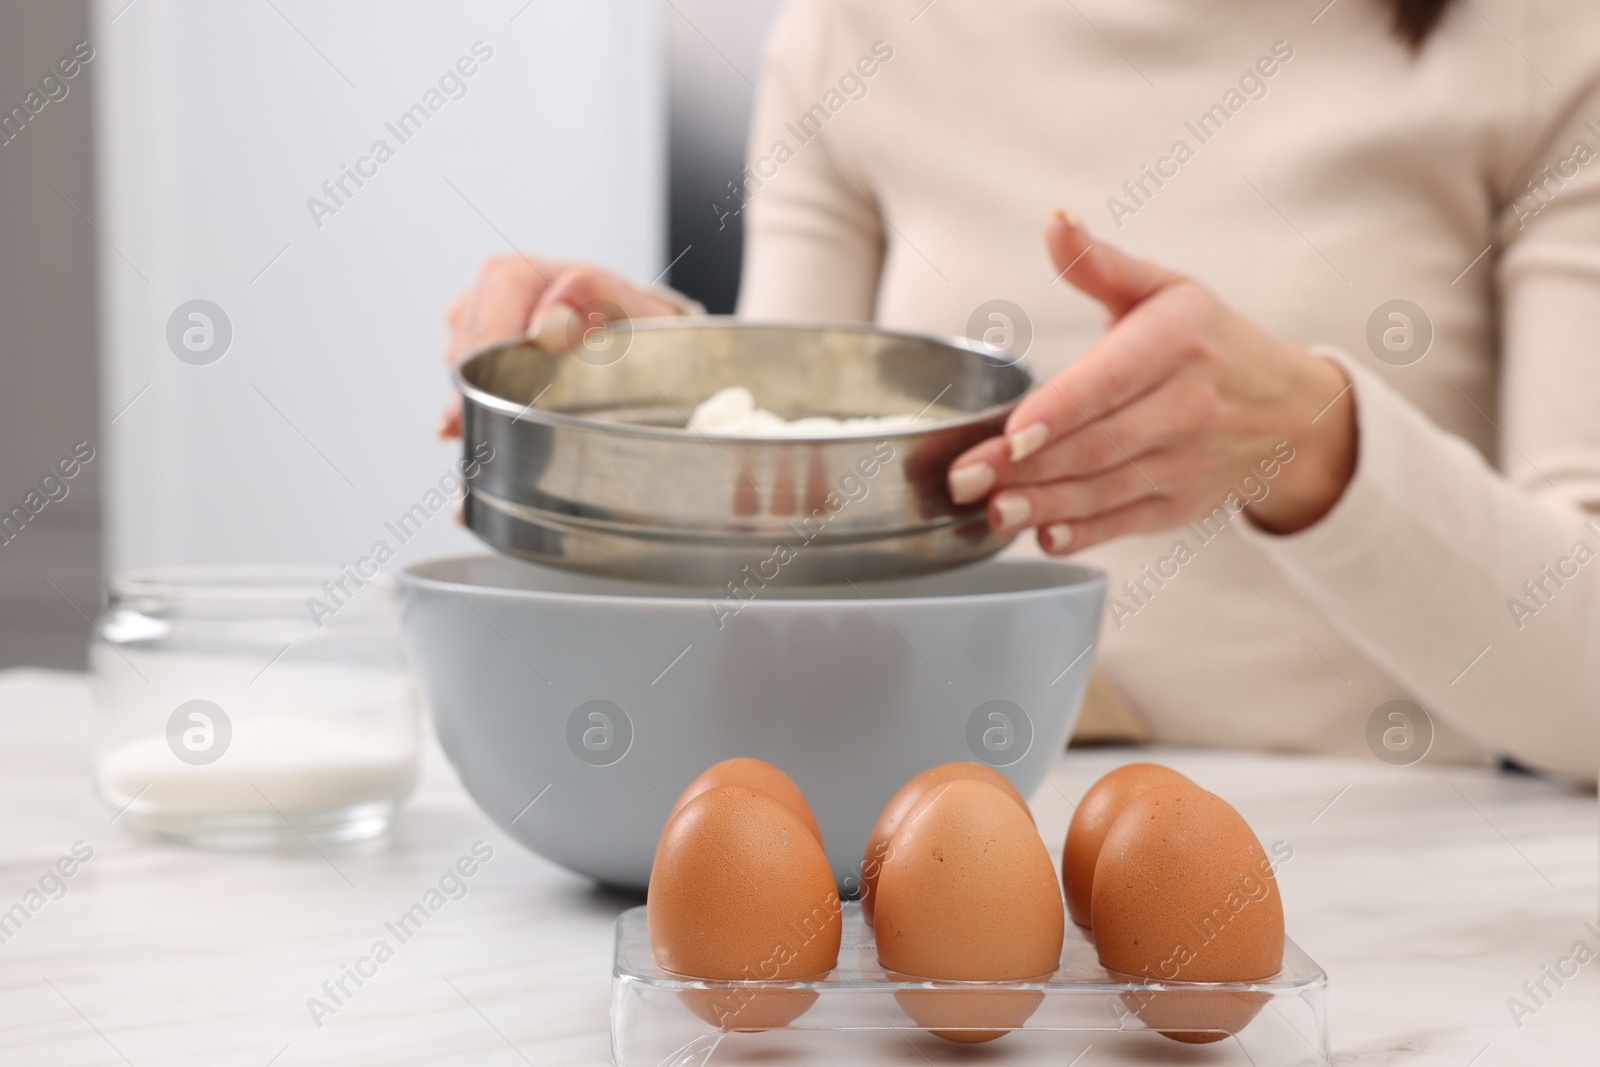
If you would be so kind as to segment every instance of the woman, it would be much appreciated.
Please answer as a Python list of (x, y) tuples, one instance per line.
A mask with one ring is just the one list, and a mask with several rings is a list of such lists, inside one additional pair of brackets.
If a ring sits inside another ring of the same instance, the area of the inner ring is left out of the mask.
[[(741, 315), (761, 319), (868, 320), (893, 329), (1009, 336), (1042, 381), (997, 437), (957, 459), (948, 478), (958, 500), (985, 499), (996, 528), (1036, 530), (1039, 549), (1103, 566), (1113, 580), (1097, 662), (1161, 741), (1357, 753), (1389, 700), (1412, 699), (1432, 714), (1434, 759), (1505, 758), (1574, 780), (1593, 781), (1600, 756), (1600, 274), (1600, 10), (1579, 0), (1499, 4), (1414, 0), (1289, 4), (1251, 0), (980, 4), (956, 0), (792, 0), (771, 37), (752, 133)], [(600, 299), (633, 316), (692, 313), (684, 299), (585, 267), (509, 257), (494, 260), (451, 310), (453, 356), (532, 327), (552, 344), (568, 335), (578, 307)]]

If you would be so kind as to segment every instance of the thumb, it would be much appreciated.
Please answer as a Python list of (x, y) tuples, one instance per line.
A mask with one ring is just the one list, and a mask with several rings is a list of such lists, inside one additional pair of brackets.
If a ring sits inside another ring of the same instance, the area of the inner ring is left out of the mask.
[(1150, 262), (1129, 256), (1113, 246), (1093, 239), (1078, 221), (1058, 208), (1047, 222), (1044, 231), (1045, 241), (1058, 275), (1105, 306), (1113, 319), (1118, 319), (1161, 289), (1182, 280), (1182, 276)]
[(528, 328), (528, 335), (549, 351), (563, 351), (576, 347), (589, 330), (611, 321), (678, 315), (684, 313), (661, 296), (646, 289), (640, 289), (616, 275), (589, 265), (575, 265), (564, 270), (544, 292), (533, 312)]

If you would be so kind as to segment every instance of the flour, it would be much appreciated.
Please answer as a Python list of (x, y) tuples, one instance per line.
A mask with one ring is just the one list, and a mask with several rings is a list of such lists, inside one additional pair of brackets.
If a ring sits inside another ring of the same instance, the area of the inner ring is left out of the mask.
[(865, 417), (839, 418), (812, 416), (789, 420), (757, 405), (753, 395), (747, 387), (736, 386), (723, 389), (696, 407), (687, 425), (688, 429), (704, 433), (762, 437), (822, 437), (847, 435), (873, 430), (906, 426), (916, 422), (916, 416), (910, 414)]

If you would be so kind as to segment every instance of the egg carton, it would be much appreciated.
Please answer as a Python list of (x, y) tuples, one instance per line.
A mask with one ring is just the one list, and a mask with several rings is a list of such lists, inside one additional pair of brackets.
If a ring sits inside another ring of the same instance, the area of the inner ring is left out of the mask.
[[(1326, 1067), (1331, 1063), (1326, 1023), (1327, 974), (1296, 945), (1286, 940), (1282, 970), (1270, 980), (1244, 983), (1145, 982), (1107, 973), (1083, 932), (1069, 922), (1059, 967), (1047, 980), (982, 983), (921, 980), (887, 971), (878, 963), (873, 934), (856, 903), (846, 903), (838, 965), (823, 977), (800, 981), (718, 981), (687, 978), (664, 971), (653, 961), (644, 906), (624, 911), (616, 925), (611, 1022), (613, 1062), (619, 1067), (702, 1067), (740, 1064), (949, 1063), (964, 1060), (983, 1063), (1073, 1065), (1091, 1051), (1094, 1067), (1118, 1063), (1202, 1064), (1209, 1067)], [(991, 1036), (1003, 1019), (1007, 1033), (983, 1044), (964, 1043)]]

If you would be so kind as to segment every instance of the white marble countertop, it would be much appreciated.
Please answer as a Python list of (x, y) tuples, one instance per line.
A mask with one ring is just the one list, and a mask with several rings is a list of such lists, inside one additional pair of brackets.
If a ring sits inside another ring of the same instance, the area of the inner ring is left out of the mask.
[[(391, 837), (363, 846), (274, 854), (222, 854), (144, 842), (122, 832), (88, 790), (88, 686), (82, 676), (34, 671), (0, 672), (0, 908), (9, 908), (78, 840), (94, 850), (57, 898), (0, 946), (0, 1064), (286, 1067), (320, 1064), (607, 1064), (612, 924), (632, 900), (606, 893), (522, 850), (476, 810), (434, 748), (421, 783)], [(1291, 934), (1330, 974), (1329, 1025), (1337, 1063), (1487, 1067), (1600, 1063), (1600, 959), (1582, 966), (1517, 1025), (1507, 1003), (1566, 956), (1580, 940), (1600, 950), (1595, 930), (1600, 863), (1595, 798), (1534, 779), (1465, 768), (1165, 749), (1154, 754), (1234, 803), (1266, 842), (1286, 840), (1295, 854), (1280, 872)], [(479, 839), (495, 849), (462, 898), (445, 908), (319, 1030), (305, 1003)], [(1040, 828), (1058, 850), (1074, 801), (1098, 774), (1133, 757), (1123, 750), (1072, 752), (1033, 799)], [(919, 1036), (881, 1046), (884, 1063), (1005, 1063), (1003, 1044), (963, 1050)], [(1173, 1048), (1161, 1063), (1206, 1063), (1205, 1054)], [(1094, 1067), (1093, 1048), (1076, 1065)]]

